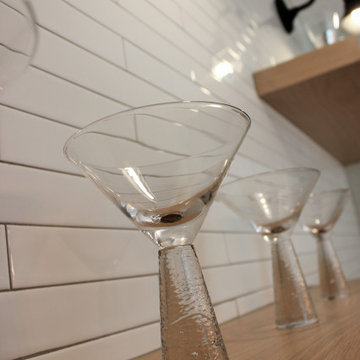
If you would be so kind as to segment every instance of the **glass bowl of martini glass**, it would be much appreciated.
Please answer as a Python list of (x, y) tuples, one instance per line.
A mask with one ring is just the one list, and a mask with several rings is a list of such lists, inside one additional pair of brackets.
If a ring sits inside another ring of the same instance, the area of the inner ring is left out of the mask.
[(228, 359), (225, 348), (199, 264), (192, 243), (202, 224), (217, 191), (250, 125), (250, 118), (240, 109), (224, 104), (200, 102), (181, 102), (146, 106), (122, 112), (95, 122), (74, 134), (65, 144), (64, 151), (67, 157), (82, 170), (85, 176), (92, 180), (97, 186), (137, 228), (149, 238), (159, 248), (159, 270), (162, 353), (163, 359)]

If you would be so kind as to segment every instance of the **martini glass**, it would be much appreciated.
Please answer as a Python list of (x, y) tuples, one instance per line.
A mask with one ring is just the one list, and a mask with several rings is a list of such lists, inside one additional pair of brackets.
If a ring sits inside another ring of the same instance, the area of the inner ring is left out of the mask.
[(0, 90), (21, 74), (27, 67), (35, 51), (37, 36), (32, 10), (28, 1), (18, 0), (0, 0)]
[(64, 149), (66, 156), (82, 170), (98, 187), (159, 249), (160, 304), (163, 359), (228, 359), (224, 345), (199, 264), (192, 243), (201, 226), (221, 182), (250, 125), (250, 118), (242, 111), (226, 104), (198, 102), (181, 102), (147, 106), (122, 112), (95, 122), (73, 135), (67, 142)]
[(348, 296), (349, 290), (337, 256), (331, 240), (331, 231), (339, 218), (346, 202), (349, 196), (349, 189), (338, 189), (336, 190), (311, 194), (305, 207), (302, 217), (304, 225), (304, 229), (312, 234), (317, 241), (318, 263), (320, 279), (321, 297), (324, 301)]
[(275, 304), (275, 317), (277, 329), (290, 328), (310, 324), (317, 321), (317, 316), (299, 263), (290, 238), (292, 232), (307, 198), (319, 176), (319, 170), (305, 168), (288, 169), (268, 172), (236, 180), (225, 185), (222, 189), (220, 196), (220, 200), (236, 213), (248, 219), (257, 233), (261, 234), (264, 240), (270, 243), (272, 256), (273, 280)]

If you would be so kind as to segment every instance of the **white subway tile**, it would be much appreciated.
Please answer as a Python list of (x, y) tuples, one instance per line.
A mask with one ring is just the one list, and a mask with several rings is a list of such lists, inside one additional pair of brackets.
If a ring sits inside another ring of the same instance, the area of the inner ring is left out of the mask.
[(306, 254), (297, 256), (304, 275), (312, 274), (316, 272), (318, 269), (317, 255), (316, 253), (312, 253), (310, 254)]
[(8, 257), (7, 254), (8, 254), (6, 240), (6, 232), (5, 227), (4, 225), (0, 225), (0, 290), (6, 290), (10, 288), (9, 277)]
[(99, 24), (84, 14), (74, 10), (71, 6), (60, 0), (53, 0), (50, 2), (46, 0), (32, 0), (32, 4), (36, 14), (37, 23), (88, 50), (100, 56), (121, 67), (125, 66), (122, 38), (110, 30)]
[[(179, 7), (180, 7), (185, 11), (187, 15), (192, 17), (195, 21), (208, 31), (209, 34), (218, 35), (219, 37), (220, 33), (223, 36), (217, 22), (207, 15), (207, 11), (213, 11), (215, 17), (220, 15), (215, 9), (211, 7), (211, 5), (207, 0), (206, 4), (202, 4), (202, 6), (198, 6), (197, 1), (187, 0), (175, 0)], [(193, 35), (196, 36), (196, 34)]]
[(212, 205), (206, 217), (201, 229), (204, 231), (214, 231), (229, 232), (233, 231), (250, 233), (254, 232), (249, 222), (240, 217), (228, 208), (226, 205), (216, 199)]
[(194, 245), (200, 262), (201, 266), (206, 267), (222, 265), (229, 263), (229, 259), (227, 253), (226, 243), (224, 237), (221, 233), (200, 233), (196, 236)]
[(96, 92), (131, 106), (139, 106), (148, 104), (172, 101), (177, 99), (171, 96), (123, 70), (105, 61), (45, 30), (39, 29), (39, 42), (38, 49), (32, 62), (40, 68), (48, 71), (70, 81), (83, 86)]
[(221, 56), (222, 52), (221, 50), (219, 55), (216, 53), (216, 49), (221, 49), (225, 47), (224, 40), (223, 41), (224, 35), (220, 33), (219, 28), (211, 33), (205, 29), (186, 12), (184, 11), (182, 16), (185, 30), (189, 34), (200, 43), (207, 49), (213, 53), (214, 53), (215, 57)]
[(8, 226), (9, 245), (11, 253), (13, 284), (14, 288), (33, 287), (47, 285), (116, 278), (158, 273), (158, 259), (156, 246), (139, 231), (65, 228), (20, 226)]
[(54, 225), (83, 226), (123, 227), (132, 228), (133, 226), (125, 216), (87, 179), (76, 176), (72, 176), (7, 164), (0, 164), (0, 170), (2, 174), (0, 178), (0, 197), (2, 205), (0, 209), (0, 222), (5, 223), (40, 224)]
[(129, 0), (116, 0), (116, 2), (137, 18), (168, 40), (170, 42), (175, 45), (187, 54), (191, 56), (208, 69), (211, 68), (212, 55), (203, 45), (196, 41), (186, 32), (182, 28), (175, 24), (145, 0), (139, 0), (135, 1)]
[(260, 234), (229, 234), (225, 234), (229, 256), (232, 263), (244, 262), (249, 261), (255, 261), (261, 259), (270, 259), (271, 253), (270, 244), (266, 243), (262, 238)]
[(102, 360), (106, 358), (108, 360), (126, 360), (146, 353), (159, 348), (160, 346), (160, 327), (159, 323), (141, 327), (118, 334), (106, 337), (67, 348), (40, 356), (33, 357), (34, 360), (77, 360), (81, 359), (94, 360)]
[(238, 311), (240, 316), (260, 308), (269, 304), (273, 302), (273, 291), (272, 287), (267, 289), (263, 290), (247, 295), (241, 297), (236, 299), (236, 303)]
[(237, 309), (235, 301), (229, 301), (214, 306), (214, 309), (218, 323), (221, 324), (237, 317), (238, 315)]
[(44, 168), (58, 170), (73, 173), (80, 173), (73, 164), (70, 163), (63, 153), (63, 147), (67, 139), (78, 129), (55, 122), (0, 105), (0, 158), (4, 161)]
[(149, 277), (64, 286), (0, 293), (0, 324), (6, 324), (6, 330), (0, 338), (0, 359), (8, 360), (36, 353), (42, 351), (72, 344), (144, 324), (158, 320), (159, 316), (158, 285), (158, 280), (156, 276)]
[(251, 129), (249, 135), (245, 138), (243, 143), (240, 148), (239, 153), (247, 156), (248, 157), (257, 161), (261, 164), (263, 164), (271, 169), (276, 169), (289, 168), (294, 167), (293, 163), (282, 156), (270, 150), (260, 142), (257, 141), (251, 137)]
[[(353, 246), (356, 247), (360, 246), (360, 236), (357, 234), (353, 235), (339, 234), (335, 234), (335, 232), (332, 236), (332, 240), (334, 245), (336, 249), (340, 248)], [(316, 241), (314, 238), (314, 242)]]
[[(243, 155), (241, 155), (238, 153), (234, 158), (229, 169), (229, 174), (230, 174), (236, 177), (246, 177), (248, 176), (257, 174), (271, 170), (270, 168), (258, 163), (253, 160), (251, 160)], [(220, 191), (221, 193), (221, 188)]]
[(65, 0), (70, 4), (113, 31), (127, 39), (154, 56), (182, 72), (189, 77), (193, 61), (189, 56), (185, 54), (173, 44), (164, 38), (121, 7), (110, 1), (94, 0)]
[[(213, 5), (211, 1), (207, 0), (195, 0), (195, 2), (198, 6), (201, 11), (208, 15), (213, 21), (215, 21), (219, 18), (221, 14), (219, 10)], [(188, 4), (189, 2), (185, 3)]]
[(0, 94), (0, 103), (33, 113), (37, 115), (48, 117), (74, 126), (83, 127), (91, 122), (110, 114), (118, 112), (128, 108), (116, 102), (100, 96), (40, 70), (30, 67), (21, 77), (16, 80)]
[(126, 41), (125, 45), (128, 67), (130, 71), (163, 89), (167, 89), (171, 94), (183, 100), (195, 100), (214, 101), (216, 98), (201, 91), (201, 87), (198, 85), (192, 82), (190, 78), (187, 79), (159, 61), (145, 53), (137, 47)]
[(182, 26), (182, 16), (180, 7), (174, 1), (162, 0), (148, 0), (149, 3), (156, 8), (161, 12), (179, 25)]
[(267, 287), (271, 284), (272, 280), (271, 261), (264, 261), (262, 262), (257, 262), (211, 268), (206, 269), (203, 271), (207, 286), (213, 303), (224, 301)]
[(292, 237), (292, 241), (297, 254), (312, 252), (316, 252), (316, 239), (314, 238), (309, 234), (293, 234)]

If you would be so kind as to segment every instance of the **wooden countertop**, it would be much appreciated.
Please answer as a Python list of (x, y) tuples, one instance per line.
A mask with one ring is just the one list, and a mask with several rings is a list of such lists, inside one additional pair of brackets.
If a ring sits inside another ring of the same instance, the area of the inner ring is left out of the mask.
[[(313, 298), (319, 319), (319, 323), (289, 330), (276, 330), (274, 323), (274, 309), (272, 304), (261, 309), (238, 318), (222, 325), (221, 329), (230, 360), (360, 360), (360, 280), (350, 281), (351, 297), (330, 301), (320, 301), (318, 289), (312, 289)], [(161, 360), (160, 350), (136, 359), (141, 360)]]
[(310, 52), (278, 65), (255, 73), (254, 78), (258, 95), (265, 101), (308, 135), (345, 165), (360, 161), (360, 102), (359, 98), (360, 86), (360, 38), (353, 36), (329, 46)]

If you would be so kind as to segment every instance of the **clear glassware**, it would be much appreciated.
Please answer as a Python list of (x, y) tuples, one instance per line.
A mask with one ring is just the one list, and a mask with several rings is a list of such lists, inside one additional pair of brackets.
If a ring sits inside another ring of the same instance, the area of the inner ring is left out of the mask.
[(4, 88), (10, 82), (20, 75), (27, 67), (35, 51), (37, 40), (37, 36), (33, 13), (29, 3), (22, 0), (0, 0), (0, 90)]
[(331, 240), (331, 232), (342, 212), (349, 195), (349, 189), (337, 189), (337, 190), (315, 193), (310, 195), (303, 212), (302, 219), (305, 231), (309, 232), (314, 236), (317, 241), (318, 264), (320, 281), (321, 297), (324, 300), (330, 300), (345, 297), (349, 295), (349, 290), (337, 256)]
[(250, 118), (242, 111), (226, 104), (198, 102), (182, 102), (147, 106), (122, 112), (95, 122), (73, 135), (66, 143), (64, 149), (66, 156), (82, 170), (98, 187), (159, 249), (159, 257), (162, 349), (163, 359), (228, 359), (216, 318), (192, 243), (201, 226), (221, 182), (250, 125)]
[(261, 234), (264, 240), (270, 243), (271, 248), (275, 305), (275, 320), (277, 328), (291, 328), (317, 322), (317, 316), (299, 263), (290, 238), (292, 232), (304, 205), (319, 176), (319, 170), (307, 168), (294, 168), (267, 172), (236, 180), (223, 186), (218, 198), (236, 213), (248, 219), (257, 233)]

